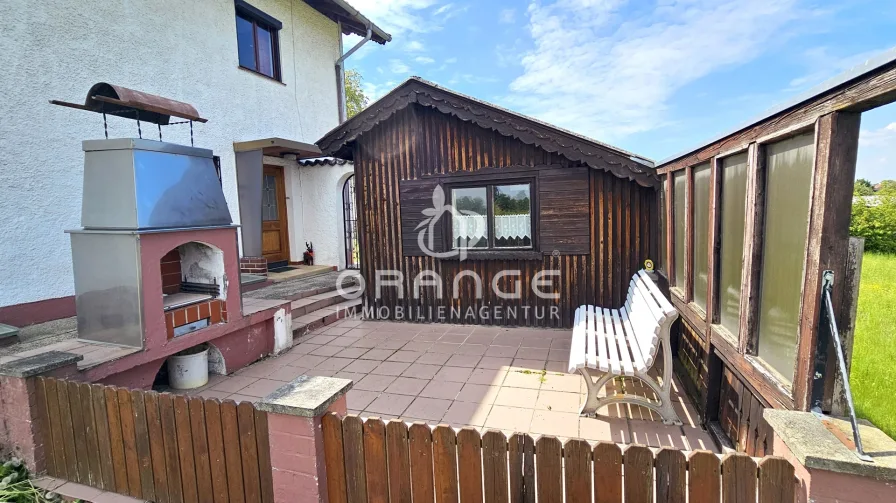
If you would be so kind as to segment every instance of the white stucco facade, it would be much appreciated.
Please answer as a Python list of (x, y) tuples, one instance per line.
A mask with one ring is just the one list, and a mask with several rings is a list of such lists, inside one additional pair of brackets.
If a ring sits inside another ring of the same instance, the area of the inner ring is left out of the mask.
[[(338, 123), (337, 96), (334, 62), (340, 55), (340, 37), (337, 24), (299, 0), (249, 0), (252, 5), (284, 23), (279, 35), (283, 84), (238, 67), (234, 0), (167, 0), (110, 2), (95, 0), (7, 0), (0, 26), (0, 86), (4, 91), (0, 128), (0, 307), (66, 296), (74, 294), (69, 237), (63, 230), (80, 227), (83, 166), (82, 140), (103, 138), (102, 115), (47, 104), (52, 99), (83, 103), (88, 89), (97, 82), (106, 82), (190, 103), (210, 122), (194, 125), (195, 146), (212, 149), (221, 158), (223, 186), (234, 223), (240, 223), (233, 142), (278, 137), (312, 143)], [(300, 260), (305, 240), (313, 240), (320, 251), (318, 262), (337, 264), (338, 252), (324, 251), (325, 243), (340, 242), (342, 226), (329, 221), (341, 211), (341, 191), (333, 190), (334, 200), (322, 202), (311, 195), (290, 212), (292, 260)], [(324, 166), (305, 171), (287, 168), (287, 196), (298, 186), (300, 192), (317, 183), (335, 185), (344, 174), (344, 167)], [(137, 137), (136, 122), (109, 116), (109, 137)], [(189, 127), (183, 126), (162, 127), (163, 140), (189, 145)], [(158, 139), (158, 127), (143, 122), (143, 138)], [(326, 198), (330, 191), (310, 191)], [(310, 220), (323, 213), (320, 223)]]

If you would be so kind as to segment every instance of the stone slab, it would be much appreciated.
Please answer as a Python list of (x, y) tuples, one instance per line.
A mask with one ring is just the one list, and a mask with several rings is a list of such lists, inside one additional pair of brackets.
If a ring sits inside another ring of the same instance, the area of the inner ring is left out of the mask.
[(331, 377), (303, 375), (276, 390), (254, 405), (257, 409), (269, 412), (306, 417), (314, 417), (322, 415), (332, 403), (349, 391), (353, 384), (352, 380)]
[[(859, 430), (865, 453), (872, 458), (874, 462), (866, 462), (859, 459), (853, 450), (846, 445), (823, 423), (821, 418), (810, 412), (765, 409), (763, 416), (775, 433), (787, 446), (793, 454), (806, 468), (830, 471), (892, 481), (896, 480), (896, 442), (867, 421), (860, 421)], [(841, 419), (824, 417), (832, 426), (841, 430), (845, 438), (852, 439), (852, 431), (850, 423)]]
[(22, 378), (26, 378), (46, 373), (61, 367), (77, 363), (83, 359), (83, 355), (59, 351), (50, 351), (40, 354), (11, 361), (0, 366), (0, 375)]

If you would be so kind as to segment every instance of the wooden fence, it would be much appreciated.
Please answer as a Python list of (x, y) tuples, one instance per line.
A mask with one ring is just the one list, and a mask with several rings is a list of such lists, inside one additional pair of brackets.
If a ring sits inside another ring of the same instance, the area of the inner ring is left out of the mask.
[(38, 428), (47, 449), (47, 467), (49, 475), (105, 490), (160, 503), (238, 503), (273, 502), (272, 478), (266, 413), (255, 409), (251, 404), (166, 394), (45, 378), (38, 378), (36, 385), (36, 399), (41, 423)]
[(508, 439), (499, 431), (490, 431), (481, 436), (477, 430), (465, 427), (458, 432), (447, 426), (430, 427), (419, 422), (409, 426), (400, 421), (362, 420), (356, 416), (341, 417), (331, 414), (323, 417), (323, 429), (329, 503), (389, 502), (440, 503), (472, 502), (555, 503), (565, 502), (627, 503), (680, 502), (701, 503), (724, 502), (792, 503), (794, 499), (794, 468), (783, 458), (767, 457), (758, 462), (745, 454), (730, 454), (723, 458), (706, 451), (694, 451), (687, 456), (682, 451), (662, 449), (655, 455), (648, 447), (633, 445), (623, 450), (614, 443), (600, 443), (594, 446), (581, 439), (572, 439), (563, 444), (555, 437), (543, 436), (536, 442), (528, 435), (516, 433)]

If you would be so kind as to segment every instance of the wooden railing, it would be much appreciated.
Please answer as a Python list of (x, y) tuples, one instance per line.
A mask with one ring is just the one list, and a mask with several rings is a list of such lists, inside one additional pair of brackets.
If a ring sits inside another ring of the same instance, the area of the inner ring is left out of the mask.
[(225, 502), (236, 503), (273, 502), (273, 489), (266, 413), (255, 409), (251, 404), (166, 394), (38, 377), (36, 384), (36, 397), (39, 414), (39, 432), (46, 447), (48, 475), (101, 489), (159, 503)]
[(447, 426), (430, 427), (421, 423), (411, 425), (395, 420), (386, 423), (374, 418), (363, 421), (357, 416), (340, 417), (332, 413), (323, 418), (324, 449), (327, 472), (327, 487), (330, 503), (393, 501), (421, 503), (444, 502), (529, 503), (572, 502), (619, 503), (688, 502), (695, 503), (725, 502), (793, 503), (794, 499), (794, 468), (783, 458), (767, 457), (758, 461), (744, 454), (729, 454), (722, 458), (705, 450), (688, 453), (662, 448), (657, 454), (645, 446), (633, 445), (623, 449), (613, 443), (599, 443), (594, 446), (582, 439), (571, 439), (562, 444), (556, 437), (542, 436), (536, 442), (526, 434), (514, 434), (508, 439), (501, 431), (488, 431), (482, 437), (476, 429), (464, 428), (458, 432)]

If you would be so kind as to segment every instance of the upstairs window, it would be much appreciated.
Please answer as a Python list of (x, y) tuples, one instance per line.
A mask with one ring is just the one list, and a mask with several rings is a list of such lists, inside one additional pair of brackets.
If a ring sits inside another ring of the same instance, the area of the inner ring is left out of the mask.
[(279, 31), (282, 27), (282, 23), (245, 2), (241, 0), (237, 0), (235, 4), (239, 63), (241, 67), (277, 80), (281, 81), (279, 45)]
[(531, 188), (531, 183), (510, 183), (457, 188), (451, 188), (451, 201), (454, 211), (452, 217), (452, 248), (485, 249), (508, 249), (533, 248), (533, 230)]

